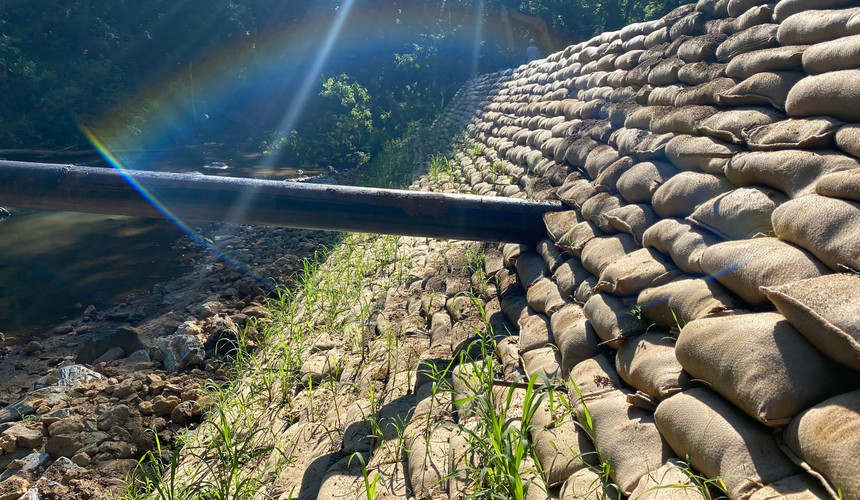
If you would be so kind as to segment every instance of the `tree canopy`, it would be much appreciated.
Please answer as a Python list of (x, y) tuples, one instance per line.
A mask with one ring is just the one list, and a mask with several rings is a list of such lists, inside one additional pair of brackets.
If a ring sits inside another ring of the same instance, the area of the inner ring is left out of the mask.
[(594, 34), (665, 13), (680, 3), (676, 0), (399, 0), (325, 0), (312, 2), (291, 0), (110, 0), (9, 0), (0, 7), (0, 148), (87, 148), (85, 129), (105, 138), (112, 147), (164, 148), (215, 141), (248, 145), (291, 143), (298, 160), (355, 163), (381, 145), (382, 138), (401, 135), (413, 122), (431, 119), (470, 76), (524, 63), (527, 40), (536, 37), (529, 25), (515, 26), (511, 45), (501, 18), (502, 7), (542, 19), (549, 28), (553, 47), (541, 47), (541, 56)]

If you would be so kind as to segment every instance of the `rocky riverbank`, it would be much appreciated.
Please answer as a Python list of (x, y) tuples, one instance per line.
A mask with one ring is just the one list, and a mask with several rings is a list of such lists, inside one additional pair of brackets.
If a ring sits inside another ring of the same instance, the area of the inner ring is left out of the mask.
[[(285, 286), (303, 270), (302, 259), (312, 257), (333, 235), (318, 231), (209, 224), (201, 229), (202, 240), (188, 236), (175, 243), (196, 255), (193, 271), (101, 311), (87, 306), (80, 317), (59, 325), (28, 343), (3, 348), (0, 375), (0, 499), (101, 498), (119, 495), (126, 486), (126, 477), (145, 453), (160, 448), (165, 457), (198, 423), (207, 407), (230, 377), (231, 349), (253, 347), (259, 333), (258, 322), (267, 316), (266, 301), (279, 286)], [(341, 183), (353, 183), (355, 174), (337, 179)]]

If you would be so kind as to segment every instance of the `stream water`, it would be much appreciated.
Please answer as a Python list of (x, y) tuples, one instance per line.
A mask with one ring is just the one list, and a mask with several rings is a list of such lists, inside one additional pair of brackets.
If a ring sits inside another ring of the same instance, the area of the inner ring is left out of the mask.
[[(166, 220), (78, 213), (28, 210), (6, 207), (11, 215), (0, 220), (0, 331), (6, 338), (5, 343), (18, 343), (67, 319), (81, 315), (87, 306), (93, 305), (100, 309), (150, 289), (156, 283), (166, 281), (186, 271), (195, 255), (177, 241), (185, 232)], [(277, 179), (294, 179), (323, 174), (322, 169), (281, 167), (259, 168), (260, 155), (227, 154), (219, 149), (183, 151), (178, 154), (159, 153), (158, 161), (139, 162), (155, 166), (150, 170), (242, 177)], [(2, 154), (3, 159), (108, 167), (97, 153), (76, 156), (72, 157)]]

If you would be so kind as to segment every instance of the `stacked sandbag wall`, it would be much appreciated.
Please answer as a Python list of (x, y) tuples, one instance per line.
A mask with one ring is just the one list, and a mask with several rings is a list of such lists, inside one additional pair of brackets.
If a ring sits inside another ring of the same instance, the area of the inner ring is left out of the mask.
[[(723, 484), (730, 498), (860, 498), (860, 133), (860, 4), (850, 0), (783, 0), (775, 4), (752, 0), (704, 0), (677, 8), (664, 17), (600, 35), (525, 66), (472, 80), (449, 106), (441, 123), (450, 131), (468, 121), (468, 136), (452, 157), (455, 173), (416, 181), (412, 188), (562, 201), (568, 210), (545, 215), (547, 238), (534, 247), (507, 244), (501, 248), (507, 268), (495, 271), (501, 309), (519, 333), (513, 340), (521, 372), (539, 373), (569, 385), (575, 425), (548, 424), (555, 438), (571, 444), (585, 434), (601, 461), (611, 463), (608, 478), (624, 496), (695, 497), (686, 488), (660, 488), (668, 484), (695, 484), (684, 468)], [(562, 498), (597, 497), (583, 451), (579, 445), (552, 447), (566, 465), (543, 479)]]

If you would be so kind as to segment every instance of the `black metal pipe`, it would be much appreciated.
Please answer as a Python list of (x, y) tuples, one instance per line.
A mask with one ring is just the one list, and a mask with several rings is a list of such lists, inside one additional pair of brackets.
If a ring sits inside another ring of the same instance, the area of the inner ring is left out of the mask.
[(540, 202), (508, 198), (313, 184), (265, 180), (142, 171), (120, 171), (115, 169), (21, 162), (0, 161), (0, 206), (150, 217), (172, 217), (184, 221), (207, 221), (355, 232), (377, 233), (484, 241), (533, 243), (546, 236), (543, 213), (564, 210), (560, 202)]

